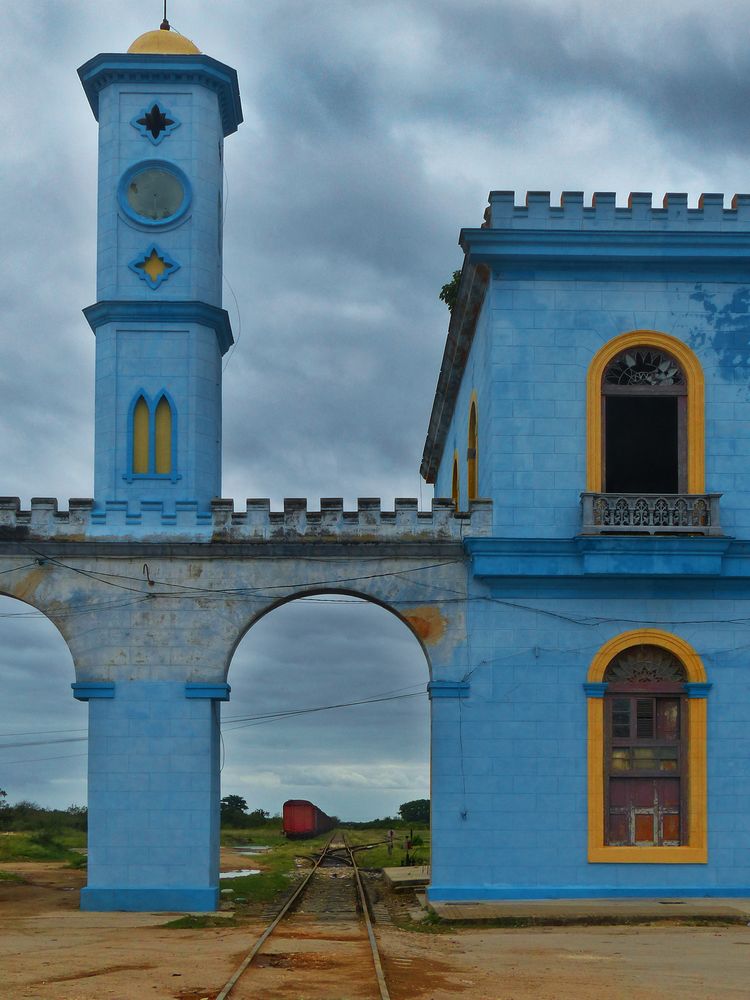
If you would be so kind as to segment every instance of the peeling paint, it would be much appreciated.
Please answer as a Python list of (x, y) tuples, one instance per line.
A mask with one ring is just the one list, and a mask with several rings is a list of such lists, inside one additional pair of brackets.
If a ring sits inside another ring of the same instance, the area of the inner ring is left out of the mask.
[(691, 331), (688, 341), (694, 349), (713, 348), (721, 363), (713, 368), (719, 378), (730, 381), (737, 377), (735, 373), (739, 371), (743, 382), (750, 376), (750, 288), (738, 287), (723, 305), (717, 302), (717, 292), (703, 290), (703, 285), (697, 284), (690, 298), (704, 306), (703, 324)]
[(443, 638), (446, 627), (446, 619), (436, 607), (429, 605), (414, 608), (404, 613), (403, 617), (422, 641), (428, 644), (436, 644)]

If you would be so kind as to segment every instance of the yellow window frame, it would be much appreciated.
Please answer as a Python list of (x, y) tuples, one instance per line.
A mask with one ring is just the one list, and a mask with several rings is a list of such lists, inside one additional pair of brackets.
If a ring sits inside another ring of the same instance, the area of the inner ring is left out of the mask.
[(601, 395), (602, 379), (607, 365), (622, 351), (642, 346), (662, 350), (672, 356), (683, 370), (687, 385), (687, 489), (690, 494), (705, 493), (704, 375), (699, 360), (688, 346), (673, 336), (649, 329), (638, 329), (618, 336), (607, 342), (592, 359), (587, 378), (587, 492), (599, 493), (603, 491), (603, 429)]
[[(688, 754), (687, 781), (688, 823), (688, 844), (679, 846), (663, 847), (610, 846), (605, 844), (604, 788), (604, 698), (588, 695), (588, 861), (594, 863), (621, 863), (684, 864), (707, 863), (707, 702), (705, 697), (687, 698), (688, 721), (687, 726)], [(612, 659), (627, 648), (643, 644), (660, 646), (674, 654), (685, 668), (688, 683), (706, 683), (706, 673), (700, 657), (688, 643), (671, 633), (655, 629), (638, 629), (616, 636), (603, 645), (592, 661), (588, 675), (588, 683), (602, 683), (606, 669)]]

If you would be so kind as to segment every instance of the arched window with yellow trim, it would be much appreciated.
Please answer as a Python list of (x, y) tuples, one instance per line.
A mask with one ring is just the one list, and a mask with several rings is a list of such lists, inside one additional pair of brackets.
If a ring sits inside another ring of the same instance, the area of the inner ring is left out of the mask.
[(451, 494), (456, 510), (460, 509), (460, 475), (458, 453), (454, 452), (452, 469), (451, 490)]
[(627, 648), (612, 660), (605, 671), (605, 742), (605, 843), (611, 846), (678, 846), (686, 842), (686, 726), (685, 669), (674, 654), (658, 646), (646, 644)]
[(477, 403), (474, 397), (470, 406), (468, 428), (467, 459), (467, 492), (469, 501), (477, 499), (478, 495), (478, 436)]
[(707, 859), (706, 836), (706, 695), (709, 687), (701, 661), (689, 645), (672, 634), (643, 628), (617, 637), (602, 647), (591, 666), (586, 691), (589, 701), (589, 861), (596, 862), (666, 863), (704, 863)]
[(616, 337), (602, 347), (593, 359), (588, 373), (587, 434), (587, 490), (593, 493), (703, 494), (705, 489), (704, 424), (704, 381), (701, 365), (691, 349), (675, 337), (653, 330), (635, 330)]
[(129, 450), (129, 467), (123, 476), (128, 481), (135, 477), (180, 479), (175, 469), (176, 411), (168, 394), (164, 389), (153, 401), (143, 390), (139, 390), (131, 405), (128, 418), (130, 439)]

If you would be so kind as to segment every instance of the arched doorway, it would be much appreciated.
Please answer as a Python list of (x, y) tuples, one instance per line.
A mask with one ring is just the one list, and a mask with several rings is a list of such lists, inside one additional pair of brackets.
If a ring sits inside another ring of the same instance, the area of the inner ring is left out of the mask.
[(278, 814), (284, 801), (291, 798), (310, 799), (326, 812), (346, 820), (367, 820), (396, 814), (400, 803), (429, 796), (429, 710), (427, 692), (429, 673), (425, 654), (413, 631), (392, 612), (354, 593), (331, 592), (296, 596), (272, 607), (245, 635), (233, 655), (228, 678), (232, 688), (231, 703), (222, 710), (222, 728), (225, 758), (222, 774), (222, 794), (240, 794), (251, 807)]

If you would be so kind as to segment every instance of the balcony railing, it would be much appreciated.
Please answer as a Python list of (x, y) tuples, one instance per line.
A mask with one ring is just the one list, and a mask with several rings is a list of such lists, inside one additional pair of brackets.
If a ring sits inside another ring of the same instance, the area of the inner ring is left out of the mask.
[(633, 494), (581, 493), (583, 535), (614, 534), (658, 534), (673, 535), (677, 534), (718, 536), (722, 534), (720, 523), (719, 502), (721, 494)]

